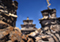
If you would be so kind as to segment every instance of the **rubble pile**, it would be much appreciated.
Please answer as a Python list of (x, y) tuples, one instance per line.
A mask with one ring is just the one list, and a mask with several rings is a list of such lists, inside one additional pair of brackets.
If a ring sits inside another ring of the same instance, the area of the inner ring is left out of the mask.
[[(31, 32), (31, 33), (27, 35), (23, 35), (22, 38), (23, 42), (59, 42), (60, 40), (59, 41), (60, 37), (59, 39), (60, 35), (59, 37), (59, 31), (57, 32), (53, 31), (55, 32), (50, 32), (50, 34), (45, 34), (43, 33), (44, 31), (40, 29), (38, 29), (34, 32)], [(46, 30), (46, 32), (47, 32), (47, 31)]]
[(0, 42), (20, 42), (21, 40), (21, 33), (18, 29), (14, 29), (14, 27), (8, 27), (4, 29), (0, 29)]

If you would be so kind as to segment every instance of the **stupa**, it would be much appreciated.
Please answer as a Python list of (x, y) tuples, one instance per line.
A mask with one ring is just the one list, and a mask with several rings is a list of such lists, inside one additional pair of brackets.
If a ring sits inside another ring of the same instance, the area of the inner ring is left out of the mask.
[(36, 29), (35, 24), (31, 23), (33, 22), (33, 20), (29, 20), (28, 16), (27, 19), (28, 20), (23, 20), (24, 24), (20, 26), (22, 27), (21, 32), (24, 34), (28, 34), (35, 31)]

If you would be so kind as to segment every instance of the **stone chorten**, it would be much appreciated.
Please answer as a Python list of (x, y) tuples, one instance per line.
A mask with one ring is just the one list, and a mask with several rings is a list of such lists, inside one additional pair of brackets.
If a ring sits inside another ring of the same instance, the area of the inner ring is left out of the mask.
[[(56, 42), (58, 42), (59, 41), (59, 33), (60, 33), (60, 30), (59, 30), (60, 29), (60, 22), (59, 21), (60, 21), (60, 18), (58, 18), (56, 17), (56, 9), (47, 9), (47, 10), (44, 10), (40, 12), (42, 13), (43, 17), (42, 19), (39, 19), (40, 23), (42, 27), (41, 28), (43, 34), (50, 35), (53, 37), (54, 36), (56, 37), (55, 41), (57, 39), (57, 41)], [(54, 38), (53, 38), (54, 39)], [(58, 38), (58, 39), (57, 38)]]
[[(11, 26), (15, 27), (17, 16), (16, 12), (17, 13), (16, 11), (18, 7), (18, 2), (15, 0), (14, 1), (10, 0), (0, 0), (0, 24), (5, 24), (3, 25), (8, 24), (10, 26)], [(8, 4), (7, 5), (7, 3), (8, 3)]]
[(27, 19), (28, 20), (23, 20), (24, 24), (20, 26), (22, 27), (21, 32), (24, 34), (28, 34), (35, 31), (36, 29), (35, 24), (31, 23), (33, 22), (33, 20), (29, 20), (28, 16)]
[[(56, 15), (56, 9), (49, 9), (49, 8), (46, 10), (41, 11), (41, 12), (43, 16), (43, 18), (38, 20), (40, 21), (41, 24), (43, 30), (44, 29), (46, 28), (44, 27), (50, 28), (57, 28), (60, 23), (60, 21), (59, 23), (60, 18), (57, 18)], [(53, 26), (54, 26), (55, 27), (53, 27)]]

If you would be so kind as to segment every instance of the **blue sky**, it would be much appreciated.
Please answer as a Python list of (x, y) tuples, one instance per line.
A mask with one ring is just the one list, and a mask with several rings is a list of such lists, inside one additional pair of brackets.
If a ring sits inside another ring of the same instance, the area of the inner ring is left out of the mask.
[[(33, 20), (33, 24), (36, 24), (36, 28), (41, 28), (41, 26), (39, 22), (39, 19), (43, 18), (41, 12), (43, 10), (47, 9), (47, 4), (46, 0), (17, 0), (18, 4), (17, 15), (18, 17), (16, 23), (16, 27), (19, 27), (21, 30), (21, 24), (23, 24), (23, 20), (27, 20), (26, 19), (28, 16), (30, 20)], [(56, 17), (60, 17), (60, 0), (50, 0), (51, 6), (50, 7), (51, 9), (55, 8), (57, 11), (56, 15), (58, 16)]]

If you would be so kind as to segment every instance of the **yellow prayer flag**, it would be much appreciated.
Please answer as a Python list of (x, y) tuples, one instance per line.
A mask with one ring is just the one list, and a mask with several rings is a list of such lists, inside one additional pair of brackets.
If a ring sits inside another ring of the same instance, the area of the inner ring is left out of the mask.
[(48, 7), (52, 4), (50, 4), (49, 1), (50, 0), (46, 0), (48, 4), (47, 8)]

